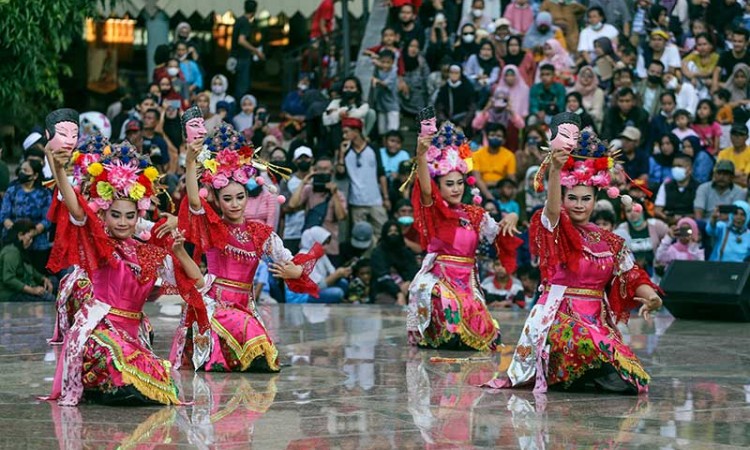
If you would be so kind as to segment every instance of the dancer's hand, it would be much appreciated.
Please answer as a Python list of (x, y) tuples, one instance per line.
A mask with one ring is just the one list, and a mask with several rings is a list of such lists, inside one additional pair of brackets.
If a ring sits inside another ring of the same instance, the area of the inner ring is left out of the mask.
[(516, 213), (507, 213), (499, 223), (501, 235), (508, 235), (519, 234), (520, 232), (517, 228), (519, 218)]
[(197, 139), (187, 145), (188, 152), (187, 157), (187, 162), (193, 163), (197, 161), (197, 158), (203, 149), (203, 140)]
[(285, 262), (273, 263), (269, 264), (269, 271), (273, 276), (284, 279), (297, 279), (301, 277), (303, 272), (302, 266), (297, 265), (289, 261), (283, 261)]
[(662, 301), (660, 297), (656, 296), (649, 299), (635, 296), (633, 300), (643, 303), (641, 307), (638, 314), (646, 320), (651, 320), (651, 312), (659, 309), (662, 305)]
[(159, 216), (163, 218), (167, 217), (167, 221), (159, 226), (154, 230), (156, 237), (160, 239), (167, 235), (167, 234), (171, 233), (177, 229), (178, 221), (177, 217), (173, 215), (167, 213), (163, 213)]
[(570, 153), (560, 149), (553, 149), (551, 152), (551, 169), (559, 172), (568, 160)]
[(425, 155), (432, 143), (433, 136), (431, 135), (429, 136), (423, 136), (418, 138), (417, 155), (419, 158)]
[(185, 238), (181, 230), (175, 229), (170, 232), (173, 239), (174, 240), (172, 248), (174, 252), (185, 251), (184, 246)]

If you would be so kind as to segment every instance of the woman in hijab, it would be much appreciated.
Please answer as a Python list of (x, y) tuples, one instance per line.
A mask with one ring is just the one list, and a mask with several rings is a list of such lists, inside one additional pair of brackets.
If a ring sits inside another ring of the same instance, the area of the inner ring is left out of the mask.
[(707, 152), (700, 142), (700, 139), (696, 136), (689, 136), (682, 140), (682, 153), (693, 158), (693, 165), (692, 174), (693, 178), (700, 183), (704, 183), (711, 180), (715, 162), (715, 158)]
[(471, 55), (464, 64), (464, 74), (474, 85), (475, 89), (478, 94), (478, 99), (480, 106), (485, 103), (489, 95), (490, 87), (494, 85), (497, 81), (500, 73), (499, 63), (495, 56), (494, 46), (489, 41), (485, 41), (480, 44), (478, 53)]
[[(509, 102), (509, 92), (505, 89), (498, 87), (488, 101), (484, 109), (478, 113), (472, 122), (472, 126), (475, 132), (483, 130), (488, 123), (497, 124), (501, 124), (508, 131), (515, 127), (516, 133), (524, 127), (524, 120), (522, 116), (513, 110)], [(516, 146), (511, 146), (510, 149), (514, 150)], [(511, 145), (508, 141), (506, 145)]]
[(581, 94), (583, 108), (593, 119), (595, 124), (600, 127), (603, 119), (604, 111), (605, 96), (604, 92), (598, 85), (598, 80), (596, 74), (591, 66), (583, 66), (578, 73), (578, 77), (571, 91)]
[(453, 50), (453, 59), (463, 64), (472, 55), (476, 54), (479, 50), (479, 45), (476, 41), (476, 28), (471, 24), (466, 24), (461, 27), (460, 35), (457, 36), (456, 43)]
[(687, 217), (683, 217), (678, 221), (675, 229), (671, 229), (667, 236), (663, 238), (656, 252), (656, 265), (666, 267), (673, 261), (677, 260), (692, 261), (703, 261), (705, 258), (704, 249), (700, 246), (701, 236), (697, 224), (694, 219)]
[(192, 59), (197, 62), (199, 59), (201, 52), (201, 41), (192, 35), (192, 29), (189, 23), (185, 22), (180, 22), (175, 29), (175, 39), (173, 43), (174, 47), (178, 42), (183, 42), (190, 48), (195, 49), (191, 54)]
[(572, 82), (572, 69), (574, 63), (568, 52), (562, 46), (555, 38), (546, 40), (542, 48), (543, 52), (543, 59), (539, 62), (535, 76), (535, 83), (540, 82), (540, 77), (539, 68), (545, 64), (550, 64), (554, 66), (556, 77), (564, 84), (569, 86)]
[(416, 274), (419, 268), (414, 253), (407, 248), (397, 221), (389, 220), (382, 227), (381, 239), (371, 254), (372, 280), (373, 284), (371, 292), (377, 302), (395, 302), (402, 305), (406, 305), (406, 294), (409, 284)]
[(601, 85), (606, 88), (610, 86), (614, 73), (618, 59), (613, 47), (612, 42), (608, 37), (599, 37), (594, 42), (594, 52), (596, 56), (595, 60), (593, 63), (595, 72)]
[(597, 132), (597, 128), (592, 117), (587, 113), (583, 107), (581, 94), (573, 91), (566, 94), (566, 111), (577, 114), (581, 119), (581, 128), (590, 128)]
[(252, 128), (255, 122), (255, 110), (257, 106), (257, 100), (253, 95), (247, 94), (241, 98), (240, 105), (240, 111), (232, 119), (235, 129), (241, 132), (249, 128)]
[[(310, 275), (310, 279), (318, 285), (319, 291), (319, 296), (317, 299), (309, 295), (306, 303), (340, 303), (345, 296), (348, 285), (347, 277), (351, 274), (351, 268), (345, 267), (335, 268), (331, 262), (327, 255), (323, 255), (316, 263)], [(325, 246), (331, 241), (331, 233), (321, 226), (313, 226), (302, 233), (300, 244), (300, 251), (309, 252), (317, 242), (320, 246)]]
[(746, 201), (739, 200), (732, 203), (734, 211), (730, 213), (727, 221), (719, 221), (719, 215), (718, 206), (713, 212), (709, 222), (706, 227), (706, 232), (713, 240), (714, 248), (709, 260), (723, 262), (743, 262), (750, 254), (750, 232), (748, 229), (748, 220), (750, 220), (750, 206)]
[(435, 108), (438, 121), (441, 122), (448, 120), (459, 126), (466, 132), (471, 132), (470, 126), (476, 110), (476, 98), (474, 89), (468, 79), (463, 75), (460, 65), (451, 65), (449, 71), (449, 76), (447, 82), (439, 91), (435, 104)]
[(730, 103), (738, 102), (746, 100), (750, 97), (750, 66), (744, 63), (739, 63), (735, 65), (732, 73), (725, 83), (726, 88), (731, 94)]
[(522, 47), (522, 38), (519, 36), (511, 36), (506, 43), (507, 51), (505, 55), (500, 58), (503, 66), (511, 65), (516, 66), (519, 74), (528, 86), (534, 84), (534, 76), (536, 69), (536, 63), (533, 54)]
[(520, 74), (518, 67), (514, 65), (506, 65), (501, 72), (497, 89), (502, 89), (508, 92), (509, 103), (513, 111), (525, 118), (529, 112), (529, 93), (530, 89), (525, 80)]
[(661, 184), (671, 177), (671, 173), (674, 157), (680, 153), (680, 145), (678, 137), (672, 133), (667, 133), (659, 138), (658, 143), (659, 152), (650, 157), (649, 181), (649, 183), (657, 183)]
[(210, 106), (210, 111), (215, 114), (217, 111), (217, 103), (221, 101), (227, 102), (230, 106), (230, 115), (234, 113), (235, 98), (227, 94), (228, 88), (228, 81), (227, 77), (221, 74), (217, 74), (212, 78), (211, 83)]
[(424, 108), (427, 103), (427, 82), (430, 72), (427, 62), (420, 52), (419, 41), (415, 38), (408, 43), (407, 49), (402, 54), (405, 72), (403, 76), (403, 80), (408, 89), (400, 91), (400, 99), (401, 111), (412, 115), (416, 115)]
[(533, 25), (528, 31), (523, 40), (523, 48), (529, 50), (541, 49), (545, 42), (556, 37), (556, 33), (560, 29), (552, 24), (552, 15), (548, 12), (540, 12), (537, 15)]

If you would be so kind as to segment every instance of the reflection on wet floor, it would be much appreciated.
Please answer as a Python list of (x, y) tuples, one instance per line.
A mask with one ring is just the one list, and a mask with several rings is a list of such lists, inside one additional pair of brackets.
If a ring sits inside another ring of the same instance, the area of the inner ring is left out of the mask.
[[(307, 305), (262, 306), (261, 314), (279, 342), (283, 365), (281, 374), (194, 373), (183, 369), (178, 378), (182, 397), (193, 404), (177, 407), (118, 408), (87, 404), (68, 409), (34, 400), (49, 391), (58, 350), (45, 344), (52, 330), (53, 305), (0, 303), (0, 448), (251, 448), (323, 449), (332, 448), (519, 448), (537, 449), (568, 448), (734, 448), (750, 446), (750, 326), (743, 324), (676, 321), (666, 313), (650, 324), (634, 319), (627, 329), (627, 339), (654, 378), (648, 398), (552, 392), (538, 396), (527, 390), (491, 392), (475, 387), (506, 368), (513, 346), (488, 359), (452, 360), (473, 354), (417, 350), (406, 346), (404, 311), (398, 308)], [(149, 304), (147, 309), (156, 332), (155, 352), (167, 356), (179, 309), (169, 304)], [(521, 313), (505, 312), (497, 314), (506, 342), (515, 341), (525, 318)], [(443, 362), (435, 362), (436, 355), (447, 357)]]

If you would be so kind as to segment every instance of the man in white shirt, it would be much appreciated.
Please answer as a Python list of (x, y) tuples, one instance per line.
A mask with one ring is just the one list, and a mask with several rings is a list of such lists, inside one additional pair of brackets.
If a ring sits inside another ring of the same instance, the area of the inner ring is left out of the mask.
[(577, 51), (586, 62), (586, 64), (592, 64), (596, 57), (594, 50), (594, 42), (601, 37), (605, 37), (609, 38), (615, 48), (617, 44), (617, 38), (619, 34), (618, 29), (607, 23), (605, 14), (602, 8), (598, 6), (594, 6), (587, 11), (588, 26), (584, 28), (580, 34)]
[(665, 72), (675, 73), (673, 72), (681, 67), (681, 59), (677, 46), (669, 42), (670, 37), (668, 33), (661, 29), (655, 29), (651, 31), (649, 42), (649, 48), (644, 51), (639, 52), (636, 68), (636, 72), (639, 78), (643, 79), (647, 77), (647, 67), (651, 60), (658, 59), (665, 65)]

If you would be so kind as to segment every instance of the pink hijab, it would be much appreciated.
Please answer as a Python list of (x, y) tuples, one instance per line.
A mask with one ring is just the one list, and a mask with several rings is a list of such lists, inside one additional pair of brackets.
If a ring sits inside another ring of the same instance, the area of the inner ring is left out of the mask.
[[(508, 92), (508, 96), (514, 112), (525, 118), (528, 114), (529, 110), (529, 95), (530, 89), (521, 75), (518, 67), (509, 63), (503, 67), (496, 89), (501, 89)], [(505, 76), (508, 71), (513, 71), (516, 76), (516, 82), (514, 86), (509, 86), (505, 81)]]
[(556, 74), (559, 75), (566, 72), (570, 72), (573, 65), (573, 61), (568, 53), (557, 39), (549, 39), (544, 43), (551, 46), (553, 53), (552, 57), (548, 58), (546, 57), (539, 62), (536, 73), (535, 80), (538, 84), (540, 80), (540, 69), (543, 64), (552, 64), (555, 68)]
[[(689, 226), (692, 231), (692, 242), (700, 242), (701, 236), (696, 222), (694, 219), (687, 217), (682, 217), (677, 223), (677, 227), (678, 229), (684, 226)], [(688, 245), (682, 244), (679, 240), (675, 240), (673, 244), (675, 249), (683, 253), (688, 253)]]

